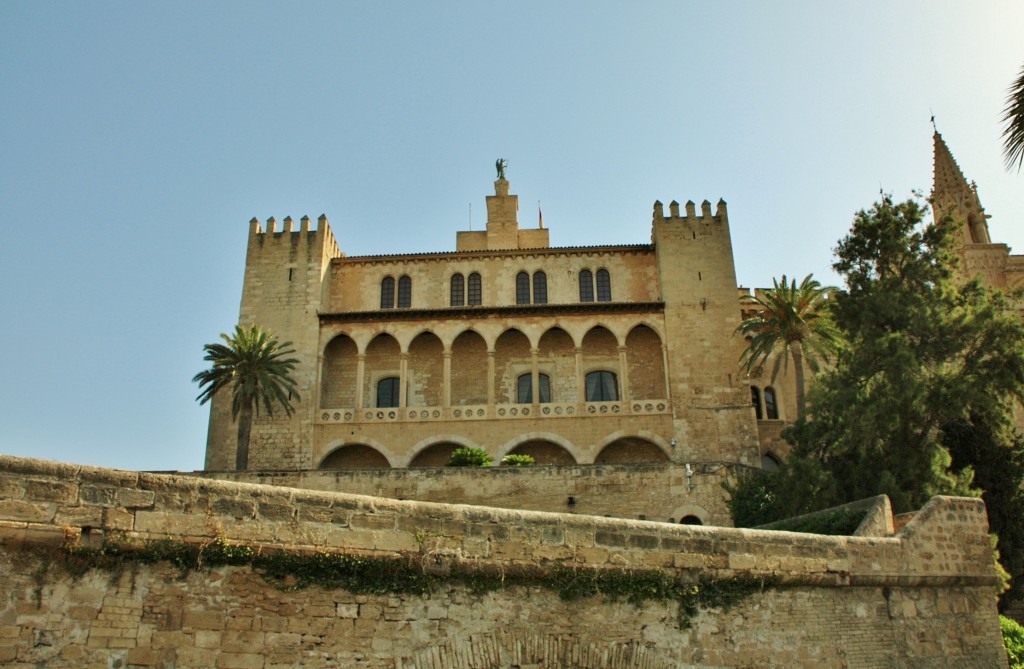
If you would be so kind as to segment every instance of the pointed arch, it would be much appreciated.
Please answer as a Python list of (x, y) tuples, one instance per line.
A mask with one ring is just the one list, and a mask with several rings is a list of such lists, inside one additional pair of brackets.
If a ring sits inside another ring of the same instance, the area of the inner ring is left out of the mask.
[(459, 334), (451, 344), (451, 406), (488, 404), (488, 386), (491, 382), (487, 374), (488, 364), (487, 360), (488, 356), (487, 344), (482, 336), (474, 330), (468, 329)]
[(630, 330), (626, 338), (626, 355), (629, 383), (630, 400), (662, 399), (667, 397), (666, 377), (661, 338), (653, 329), (641, 323)]
[(428, 330), (418, 334), (409, 345), (407, 375), (407, 406), (412, 407), (441, 406), (443, 399), (444, 377), (443, 344), (436, 334)]
[(324, 349), (321, 382), (320, 407), (327, 408), (355, 407), (358, 350), (356, 344), (347, 334), (340, 334), (332, 339)]

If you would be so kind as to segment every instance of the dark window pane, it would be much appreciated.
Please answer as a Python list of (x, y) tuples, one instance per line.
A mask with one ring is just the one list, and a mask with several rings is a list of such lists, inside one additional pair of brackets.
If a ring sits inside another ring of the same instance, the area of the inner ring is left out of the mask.
[(757, 387), (751, 386), (751, 400), (755, 409), (756, 417), (760, 421), (763, 417), (760, 392)]
[(518, 377), (517, 382), (517, 402), (527, 404), (532, 402), (532, 381), (531, 374), (523, 374)]
[(379, 381), (377, 385), (377, 407), (399, 407), (399, 391), (400, 385), (398, 377), (387, 377)]
[(618, 401), (617, 378), (613, 372), (603, 370), (587, 373), (585, 381), (585, 391), (586, 401)]
[(409, 308), (411, 305), (411, 278), (407, 276), (402, 276), (398, 282), (398, 308)]
[(479, 273), (471, 273), (468, 278), (468, 305), (482, 305), (482, 296), (481, 277)]
[(464, 302), (464, 279), (462, 274), (456, 274), (451, 277), (450, 296), (450, 306), (463, 306)]
[(530, 304), (530, 284), (529, 275), (525, 272), (521, 272), (517, 274), (516, 281), (516, 305)]
[(775, 393), (774, 389), (769, 387), (764, 389), (764, 401), (766, 418), (770, 420), (777, 420), (779, 416)]
[(539, 401), (541, 403), (551, 403), (550, 378), (547, 374), (539, 374), (538, 382), (539, 388), (538, 387)]
[(597, 283), (597, 300), (601, 302), (606, 302), (611, 301), (611, 288), (610, 275), (607, 270), (601, 269), (596, 273)]
[(395, 288), (395, 282), (393, 277), (388, 276), (383, 279), (381, 283), (381, 288), (380, 309), (387, 309), (394, 308)]
[(547, 304), (547, 289), (546, 276), (544, 272), (540, 271), (533, 274), (533, 304)]
[(582, 270), (579, 275), (579, 284), (580, 302), (594, 302), (593, 276), (590, 270)]

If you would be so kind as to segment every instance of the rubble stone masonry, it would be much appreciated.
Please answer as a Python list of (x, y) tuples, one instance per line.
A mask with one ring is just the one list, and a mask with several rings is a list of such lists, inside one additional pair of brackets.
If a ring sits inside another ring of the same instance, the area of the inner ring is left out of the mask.
[[(995, 606), (995, 581), (984, 504), (976, 499), (936, 497), (894, 536), (832, 537), (408, 501), (160, 474), (136, 473), (0, 456), (0, 665), (18, 667), (216, 667), (226, 669), (314, 666), (385, 668), (694, 667), (1006, 667)], [(480, 596), (447, 580), (428, 595), (354, 595), (343, 590), (280, 591), (248, 567), (218, 567), (182, 575), (164, 563), (126, 568), (120, 573), (90, 571), (76, 578), (42, 563), (36, 547), (59, 546), (69, 538), (97, 546), (110, 537), (208, 542), (216, 538), (257, 547), (339, 551), (351, 554), (412, 556), (440, 568), (457, 563), (498, 569), (563, 567), (659, 570), (692, 577), (773, 576), (781, 585), (743, 600), (729, 610), (701, 610), (688, 630), (677, 626), (677, 604), (608, 602), (598, 597), (567, 603), (544, 589), (513, 586)]]

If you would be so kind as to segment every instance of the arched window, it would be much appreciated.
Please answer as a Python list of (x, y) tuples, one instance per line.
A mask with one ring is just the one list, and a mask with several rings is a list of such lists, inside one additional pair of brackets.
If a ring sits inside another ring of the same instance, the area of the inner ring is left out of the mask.
[(764, 405), (766, 418), (770, 420), (777, 420), (779, 416), (775, 390), (770, 387), (764, 388)]
[(596, 272), (597, 288), (597, 300), (600, 302), (607, 302), (611, 301), (611, 285), (609, 272), (605, 269), (601, 269)]
[(398, 308), (411, 308), (411, 278), (408, 276), (402, 276), (398, 282), (398, 297), (397, 304)]
[(462, 274), (454, 274), (451, 279), (450, 288), (450, 306), (463, 306), (464, 302), (464, 278)]
[(533, 304), (547, 304), (547, 289), (546, 274), (542, 271), (534, 272), (533, 279)]
[(386, 377), (377, 382), (377, 398), (376, 407), (398, 407), (400, 396), (400, 384), (399, 377)]
[(390, 276), (387, 276), (382, 279), (381, 285), (380, 308), (383, 309), (389, 309), (394, 308), (395, 288), (395, 282), (394, 278)]
[(468, 280), (468, 305), (482, 305), (482, 294), (481, 277), (479, 273), (474, 272), (469, 275)]
[(614, 372), (604, 370), (587, 373), (585, 380), (585, 391), (586, 401), (617, 401), (619, 396), (618, 393), (617, 378)]
[[(527, 404), (532, 402), (532, 378), (531, 374), (523, 374), (518, 377), (517, 382), (517, 402)], [(538, 385), (539, 403), (548, 403), (551, 401), (550, 386), (550, 376), (541, 372), (538, 376)]]
[(781, 464), (778, 458), (769, 452), (761, 455), (761, 467), (766, 471), (777, 471), (781, 468)]
[(593, 276), (590, 270), (585, 269), (580, 271), (579, 276), (579, 292), (580, 302), (594, 302)]
[(761, 420), (763, 417), (760, 390), (755, 386), (750, 386), (751, 394), (751, 401), (755, 409), (756, 419)]
[(704, 525), (698, 516), (692, 515), (687, 515), (680, 519), (679, 523), (686, 525), (695, 525), (699, 526)]
[(529, 275), (525, 272), (519, 272), (516, 277), (516, 304), (519, 305), (530, 304), (530, 280)]

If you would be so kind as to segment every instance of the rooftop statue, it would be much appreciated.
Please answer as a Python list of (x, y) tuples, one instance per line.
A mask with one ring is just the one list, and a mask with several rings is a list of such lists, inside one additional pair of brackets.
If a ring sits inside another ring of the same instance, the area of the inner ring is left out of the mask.
[(505, 180), (505, 171), (508, 165), (508, 160), (499, 158), (496, 162), (497, 176), (497, 180)]

